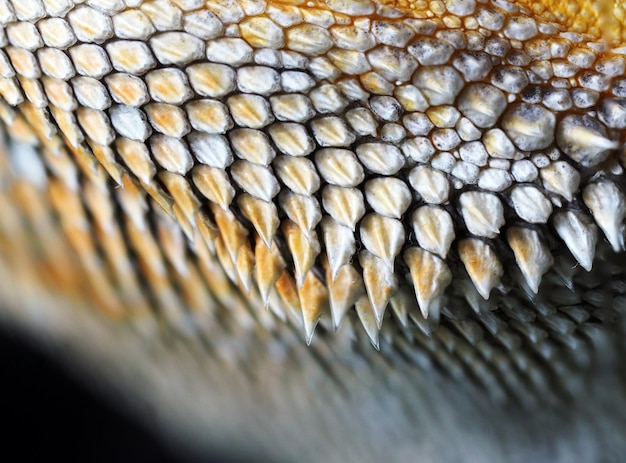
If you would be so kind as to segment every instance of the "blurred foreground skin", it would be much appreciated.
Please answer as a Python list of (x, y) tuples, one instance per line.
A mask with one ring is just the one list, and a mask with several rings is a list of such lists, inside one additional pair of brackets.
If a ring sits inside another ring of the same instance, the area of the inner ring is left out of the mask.
[(265, 2), (261, 0), (83, 1), (0, 1), (0, 19), (5, 31), (0, 58), (0, 112), (3, 140), (0, 156), (0, 321), (9, 329), (26, 333), (163, 435), (195, 453), (232, 452), (234, 457), (265, 461), (618, 462), (626, 452), (625, 344), (626, 260), (624, 255), (626, 86), (623, 2), (555, 3), (454, 0), (443, 2), (346, 0)]

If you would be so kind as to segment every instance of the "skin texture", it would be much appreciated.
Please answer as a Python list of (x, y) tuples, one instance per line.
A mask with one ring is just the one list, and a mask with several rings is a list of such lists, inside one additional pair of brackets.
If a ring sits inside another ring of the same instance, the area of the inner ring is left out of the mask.
[(36, 335), (83, 371), (129, 398), (140, 396), (157, 411), (153, 424), (201, 451), (223, 446), (239, 455), (279, 461), (380, 461), (384, 458), (447, 461), (617, 461), (623, 450), (623, 315), (626, 310), (624, 249), (624, 143), (626, 80), (620, 4), (601, 5), (601, 14), (586, 14), (591, 6), (525, 3), (328, 1), (324, 2), (142, 2), (87, 2), (81, 5), (1, 4), (5, 30), (0, 87), (4, 142), (1, 161), (0, 240), (4, 323)]

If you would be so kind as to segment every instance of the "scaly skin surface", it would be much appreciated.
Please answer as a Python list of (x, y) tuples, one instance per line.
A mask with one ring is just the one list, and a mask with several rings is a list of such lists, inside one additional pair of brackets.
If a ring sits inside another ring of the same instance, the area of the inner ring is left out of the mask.
[(624, 250), (625, 187), (626, 69), (622, 3), (576, 4), (459, 0), (437, 2), (346, 0), (265, 2), (260, 0), (195, 1), (191, 0), (49, 2), (0, 0), (0, 21), (4, 26), (0, 54), (0, 112), (5, 139), (0, 172), (0, 245), (4, 320), (54, 342), (61, 352), (131, 394), (146, 394), (169, 430), (200, 446), (232, 445), (239, 452), (286, 461), (374, 461), (416, 458), (438, 461), (619, 461), (624, 404), (621, 360), (626, 293)]

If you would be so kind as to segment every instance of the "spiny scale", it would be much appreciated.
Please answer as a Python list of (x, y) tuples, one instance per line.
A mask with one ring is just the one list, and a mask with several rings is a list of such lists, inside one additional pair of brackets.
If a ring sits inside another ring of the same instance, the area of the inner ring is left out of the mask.
[[(513, 357), (523, 342), (526, 350), (547, 355), (546, 341), (571, 344), (595, 309), (574, 310), (568, 298), (552, 300), (555, 280), (577, 292), (598, 275), (624, 275), (623, 262), (610, 269), (598, 268), (597, 246), (604, 260), (624, 249), (624, 129), (626, 125), (626, 63), (620, 26), (603, 38), (592, 27), (587, 34), (568, 31), (556, 16), (534, 14), (522, 5), (496, 1), (451, 0), (426, 7), (423, 3), (361, 0), (195, 2), (158, 0), (141, 2), (50, 2), (1, 0), (0, 21), (6, 31), (0, 53), (0, 115), (14, 146), (11, 163), (18, 167), (20, 153), (37, 148), (47, 176), (37, 186), (56, 207), (68, 244), (75, 249), (95, 291), (92, 299), (112, 313), (149, 311), (139, 295), (144, 289), (169, 321), (189, 309), (202, 313), (204, 301), (216, 299), (245, 327), (253, 319), (272, 327), (265, 305), (280, 319), (299, 324), (310, 343), (316, 327), (360, 322), (373, 345), (401, 345), (383, 329), (426, 344), (441, 364), (474, 363), (466, 349), (503, 349)], [(520, 306), (532, 307), (532, 326)], [(29, 179), (25, 168), (12, 169)], [(422, 340), (422, 332), (437, 338)]]

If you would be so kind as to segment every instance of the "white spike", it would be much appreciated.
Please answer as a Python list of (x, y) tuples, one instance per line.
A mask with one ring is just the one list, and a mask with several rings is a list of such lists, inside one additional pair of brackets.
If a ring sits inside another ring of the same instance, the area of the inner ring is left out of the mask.
[(601, 181), (601, 182), (589, 184), (583, 191), (583, 200), (587, 206), (591, 211), (596, 222), (602, 230), (615, 252), (624, 251), (624, 220), (626, 216), (626, 198), (623, 193), (613, 182), (607, 181)]
[(471, 279), (481, 296), (488, 301), (492, 289), (498, 284), (503, 274), (503, 269), (494, 249), (484, 241), (472, 238), (461, 240), (458, 247), (459, 251), (459, 255)]
[(428, 318), (431, 304), (434, 300), (443, 294), (445, 290), (452, 280), (452, 274), (445, 262), (433, 254), (418, 247), (410, 247), (404, 254), (404, 259), (408, 266), (411, 274), (419, 307), (424, 318)]
[(334, 148), (320, 149), (315, 154), (315, 161), (317, 168), (321, 175), (327, 183), (343, 187), (355, 187), (362, 183), (364, 178), (364, 173), (363, 168), (352, 151)]
[(411, 313), (415, 306), (415, 300), (411, 292), (405, 289), (401, 288), (396, 293), (390, 300), (390, 304), (393, 311), (402, 327), (408, 327), (408, 315)]
[(327, 272), (327, 283), (330, 301), (330, 306), (333, 324), (335, 329), (339, 328), (347, 310), (352, 307), (355, 303), (365, 292), (362, 279), (360, 275), (352, 265), (344, 265), (333, 279)]
[(449, 191), (450, 187), (448, 179), (444, 173), (436, 169), (423, 165), (419, 165), (411, 170), (408, 177), (411, 185), (419, 195), (423, 198), (426, 203), (433, 204), (440, 204), (448, 201)]
[(393, 177), (383, 177), (370, 180), (365, 184), (365, 196), (370, 206), (378, 213), (384, 216), (400, 219), (410, 205), (412, 199), (410, 190), (403, 181)]
[(511, 227), (507, 233), (507, 237), (509, 245), (514, 252), (516, 261), (526, 281), (533, 292), (537, 294), (542, 277), (550, 268), (555, 263), (548, 247), (541, 239), (537, 231), (531, 229), (519, 227)]
[(241, 224), (230, 210), (224, 210), (216, 205), (212, 205), (211, 209), (213, 213), (216, 223), (227, 250), (233, 263), (236, 262), (237, 257), (240, 247), (247, 243), (249, 230)]
[(176, 215), (178, 210), (184, 216), (183, 220), (178, 222), (184, 222), (193, 223), (195, 213), (199, 208), (201, 203), (192, 190), (190, 183), (186, 178), (177, 174), (166, 172), (160, 172), (159, 178), (165, 186), (174, 200), (173, 210)]
[(565, 161), (557, 161), (549, 164), (547, 167), (540, 169), (540, 176), (543, 182), (544, 187), (549, 191), (565, 197), (568, 201), (572, 201), (574, 195), (578, 190), (580, 183), (580, 174), (575, 168)]
[(237, 203), (241, 212), (251, 223), (260, 237), (267, 247), (271, 247), (272, 241), (280, 224), (277, 208), (273, 202), (268, 202), (254, 197), (246, 193), (243, 193), (238, 196)]
[(317, 277), (314, 272), (308, 272), (298, 290), (302, 309), (302, 315), (306, 338), (307, 346), (311, 343), (315, 328), (328, 302), (328, 292), (325, 286)]
[(571, 291), (575, 291), (574, 277), (574, 273), (576, 273), (576, 266), (574, 260), (568, 255), (564, 254), (559, 256), (555, 259), (555, 263), (553, 269), (555, 273), (558, 278), (558, 284), (566, 287)]
[[(268, 298), (268, 302), (265, 304), (267, 309), (273, 313), (277, 318), (283, 322), (287, 321), (287, 316), (286, 309), (284, 301), (279, 295), (275, 287), (271, 288)], [(300, 309), (298, 313), (299, 318), (294, 316), (297, 322), (296, 324), (302, 324)], [(294, 315), (292, 307), (288, 307), (290, 311), (290, 315)]]
[(255, 277), (261, 298), (266, 306), (267, 306), (269, 296), (274, 284), (279, 278), (286, 265), (275, 243), (269, 247), (261, 240), (257, 240), (255, 248)]
[(381, 326), (385, 310), (390, 298), (395, 292), (397, 288), (397, 281), (394, 273), (383, 260), (368, 251), (362, 250), (359, 254), (359, 259), (363, 272), (363, 278), (368, 296), (375, 314), (378, 327)]
[(459, 199), (463, 218), (470, 233), (489, 238), (494, 238), (499, 234), (499, 230), (505, 223), (502, 203), (496, 195), (482, 192), (466, 192), (461, 195)]
[(228, 277), (233, 283), (237, 283), (238, 277), (234, 266), (233, 261), (229, 254), (228, 249), (224, 242), (222, 235), (219, 235), (215, 242), (216, 255), (225, 273)]
[(307, 237), (295, 223), (289, 220), (284, 220), (282, 227), (282, 231), (285, 238), (293, 259), (295, 270), (295, 276), (298, 287), (302, 286), (307, 275), (314, 264), (317, 256), (320, 252), (320, 246), (316, 236), (314, 235)]
[(279, 196), (279, 203), (282, 208), (290, 219), (295, 222), (308, 237), (320, 221), (322, 217), (321, 210), (319, 203), (314, 196), (307, 196), (299, 195), (289, 191), (286, 191)]
[(325, 247), (329, 265), (331, 272), (331, 279), (335, 280), (341, 267), (349, 263), (356, 250), (354, 233), (348, 227), (341, 225), (331, 218), (326, 215), (321, 223), (323, 239)]
[(397, 147), (389, 144), (381, 143), (365, 143), (358, 146), (356, 150), (359, 161), (369, 170), (377, 174), (388, 176), (392, 175), (399, 171), (405, 164), (405, 158)]
[[(283, 306), (287, 308), (289, 314), (293, 317), (297, 325), (303, 325), (302, 314), (302, 309), (297, 286), (293, 277), (287, 270), (283, 270), (282, 274), (275, 283), (273, 288), (270, 292), (271, 295), (276, 292), (284, 303)], [(274, 310), (273, 304), (270, 304), (270, 308)]]
[[(559, 147), (565, 154), (578, 163), (585, 167), (593, 167), (605, 161), (608, 157), (618, 146), (618, 142), (607, 136), (605, 128), (597, 119), (584, 115), (571, 115), (563, 118), (560, 122), (556, 132), (556, 141)], [(605, 100), (602, 108), (607, 108), (607, 104), (612, 100)], [(601, 111), (600, 114), (607, 114)]]
[(393, 272), (395, 259), (405, 241), (405, 234), (403, 226), (400, 221), (379, 215), (380, 214), (371, 213), (364, 218), (361, 223), (360, 232), (361, 240), (364, 247), (373, 254), (383, 260), (390, 272)]
[(199, 210), (196, 214), (196, 224), (197, 228), (201, 235), (206, 246), (210, 253), (215, 254), (215, 240), (219, 235), (219, 231), (216, 226), (203, 211)]
[(373, 346), (379, 351), (379, 328), (373, 307), (367, 297), (364, 296), (359, 299), (355, 305), (356, 312)]
[(267, 135), (263, 132), (259, 130), (244, 128), (231, 130), (228, 135), (233, 149), (239, 158), (244, 159), (252, 163), (267, 166), (272, 162), (276, 155), (275, 151), (271, 146)]
[(412, 223), (416, 238), (420, 246), (425, 249), (436, 254), (445, 259), (452, 243), (455, 238), (455, 232), (452, 218), (447, 211), (439, 207), (427, 205), (419, 208), (412, 214)]
[(250, 246), (242, 246), (237, 255), (237, 259), (235, 263), (235, 267), (240, 280), (246, 292), (249, 292), (252, 279), (252, 274), (254, 267), (254, 254)]
[(471, 309), (477, 314), (483, 313), (488, 306), (485, 300), (478, 291), (473, 281), (466, 279), (456, 280), (453, 283), (455, 291), (461, 294)]
[(591, 271), (593, 264), (598, 236), (598, 231), (596, 225), (588, 215), (572, 211), (562, 212), (555, 215), (553, 224), (558, 234), (575, 258), (586, 271)]
[(234, 163), (231, 167), (231, 176), (235, 182), (246, 192), (257, 198), (270, 202), (280, 191), (280, 186), (277, 180), (274, 176), (270, 168), (255, 164), (242, 160)]
[(184, 277), (188, 276), (189, 272), (185, 251), (186, 244), (180, 227), (166, 214), (162, 212), (157, 219), (157, 231), (160, 244), (165, 256), (180, 275)]
[(478, 323), (470, 319), (463, 320), (456, 320), (451, 322), (455, 328), (468, 342), (474, 346), (483, 339), (484, 332)]
[(365, 213), (365, 208), (363, 195), (360, 190), (353, 188), (346, 188), (329, 185), (323, 189), (322, 196), (323, 207), (329, 215), (333, 217), (337, 222), (350, 228), (354, 231), (358, 222)]
[(296, 157), (285, 155), (281, 155), (276, 158), (272, 165), (280, 178), (287, 188), (294, 192), (302, 195), (309, 196), (316, 192), (320, 186), (320, 179), (314, 164), (307, 157)]
[[(431, 312), (429, 319), (424, 319), (420, 311), (414, 311), (409, 313), (409, 318), (419, 329), (423, 334), (429, 337), (431, 336), (438, 326), (439, 322), (439, 313), (440, 309), (439, 305), (440, 298), (439, 300), (434, 301), (431, 307)], [(436, 310), (432, 310), (434, 307)]]
[(521, 185), (513, 188), (510, 194), (510, 198), (517, 215), (522, 219), (531, 223), (546, 223), (552, 212), (552, 205), (539, 188), (529, 185)]

